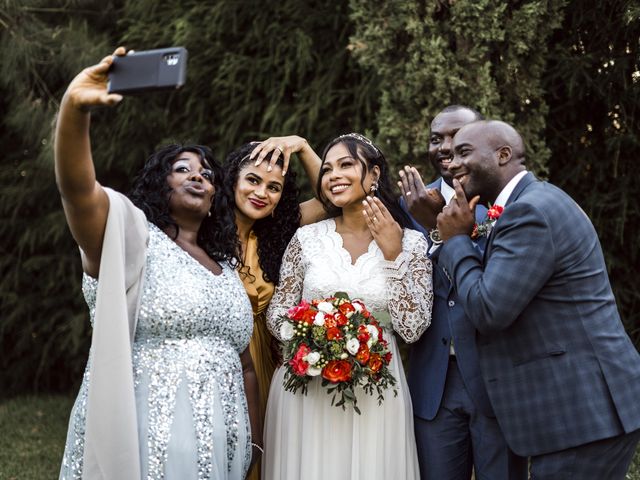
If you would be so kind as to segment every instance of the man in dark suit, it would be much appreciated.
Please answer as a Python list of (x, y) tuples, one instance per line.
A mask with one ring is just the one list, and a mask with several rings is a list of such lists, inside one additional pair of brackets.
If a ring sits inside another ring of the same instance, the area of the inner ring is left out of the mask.
[[(433, 275), (434, 300), (431, 324), (420, 340), (411, 346), (408, 381), (413, 403), (415, 429), (422, 480), (469, 480), (473, 468), (477, 479), (527, 479), (526, 459), (514, 455), (508, 447), (491, 408), (479, 369), (479, 362), (475, 342), (475, 327), (467, 318), (449, 281), (441, 270), (434, 264)], [(479, 113), (469, 107), (454, 105), (443, 109), (431, 123), (428, 158), (441, 177), (425, 187), (416, 169), (407, 167), (400, 173), (403, 196), (401, 202), (406, 205), (415, 222), (414, 228), (424, 233), (429, 241), (428, 231), (435, 228), (436, 216), (453, 195), (452, 178), (448, 168), (453, 156), (452, 137), (464, 125), (482, 118)], [(476, 222), (481, 223), (485, 219), (487, 208), (477, 207)], [(487, 237), (476, 238), (473, 246), (482, 252)]]
[[(618, 313), (597, 234), (587, 216), (569, 196), (553, 185), (540, 181), (526, 171), (523, 141), (514, 128), (500, 121), (480, 121), (463, 126), (454, 137), (454, 157), (449, 167), (454, 179), (455, 197), (437, 218), (437, 227), (443, 243), (433, 257), (451, 280), (467, 316), (479, 332), (477, 341), (482, 373), (492, 406), (509, 445), (518, 455), (531, 456), (532, 479), (575, 479), (611, 480), (624, 478), (640, 436), (640, 356), (625, 332)], [(478, 202), (503, 206), (504, 210), (489, 235), (484, 254), (479, 253), (470, 239), (474, 221), (473, 209)]]

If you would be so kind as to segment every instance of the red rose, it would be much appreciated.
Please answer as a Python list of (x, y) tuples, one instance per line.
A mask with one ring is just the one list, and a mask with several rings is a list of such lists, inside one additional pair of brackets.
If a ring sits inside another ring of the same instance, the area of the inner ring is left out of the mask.
[(373, 373), (377, 373), (382, 368), (383, 364), (381, 356), (378, 354), (372, 354), (370, 357), (368, 365), (372, 372)]
[(304, 300), (302, 300), (298, 305), (293, 307), (289, 309), (287, 313), (290, 319), (297, 320), (301, 320), (304, 313), (309, 310), (310, 306), (309, 303)]
[(392, 358), (392, 354), (391, 352), (387, 352), (383, 357), (385, 364), (390, 364)]
[(365, 343), (369, 340), (370, 336), (370, 334), (366, 326), (367, 325), (360, 325), (358, 328), (358, 332), (357, 337), (360, 342), (361, 343)]
[(347, 302), (341, 304), (338, 308), (341, 313), (346, 316), (349, 316), (349, 313), (351, 313), (355, 312), (355, 309), (351, 303)]
[(326, 334), (328, 340), (338, 340), (342, 338), (342, 334), (341, 330), (337, 327), (332, 327), (327, 329)]
[(351, 365), (348, 361), (344, 360), (333, 360), (328, 362), (326, 366), (323, 368), (322, 373), (323, 378), (333, 383), (345, 382), (351, 380)]
[(370, 358), (370, 351), (366, 343), (362, 344), (361, 344), (359, 349), (356, 355), (356, 359), (363, 365), (366, 365)]
[(496, 220), (499, 218), (502, 213), (504, 209), (502, 206), (498, 205), (492, 205), (487, 212), (487, 217), (492, 220)]
[(302, 316), (302, 321), (308, 324), (312, 324), (314, 320), (317, 313), (317, 311), (312, 309), (309, 309), (303, 313)]
[(295, 374), (299, 376), (304, 376), (308, 369), (309, 363), (302, 359), (312, 350), (305, 344), (301, 344), (298, 349), (293, 358), (289, 362)]
[(348, 318), (342, 313), (339, 312), (334, 314), (334, 317), (336, 321), (336, 325), (340, 327), (346, 325), (348, 322)]

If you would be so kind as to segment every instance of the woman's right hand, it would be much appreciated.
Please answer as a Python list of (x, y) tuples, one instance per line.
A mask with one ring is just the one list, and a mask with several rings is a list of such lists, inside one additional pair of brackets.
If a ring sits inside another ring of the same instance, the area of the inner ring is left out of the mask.
[(113, 93), (111, 94), (107, 93), (108, 72), (113, 62), (115, 55), (125, 55), (126, 51), (124, 47), (118, 47), (112, 55), (107, 56), (99, 63), (93, 66), (86, 68), (75, 77), (69, 85), (65, 93), (65, 99), (72, 106), (80, 110), (85, 111), (94, 106), (111, 106), (118, 103), (123, 99), (122, 95)]
[(274, 152), (269, 162), (269, 172), (273, 167), (282, 153), (283, 159), (283, 177), (288, 170), (291, 153), (302, 153), (307, 149), (315, 156), (315, 154), (309, 145), (306, 139), (295, 135), (281, 137), (271, 137), (261, 142), (255, 147), (250, 156), (251, 160), (255, 158), (255, 165), (258, 166), (270, 152)]

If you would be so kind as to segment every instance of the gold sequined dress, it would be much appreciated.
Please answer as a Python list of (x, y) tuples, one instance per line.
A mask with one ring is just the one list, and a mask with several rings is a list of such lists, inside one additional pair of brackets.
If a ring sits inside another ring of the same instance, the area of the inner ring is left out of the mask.
[[(263, 277), (263, 272), (260, 266), (257, 248), (257, 236), (251, 231), (246, 245), (244, 249), (244, 264), (240, 276), (251, 302), (253, 313), (253, 333), (250, 343), (250, 350), (259, 385), (260, 401), (260, 418), (264, 419), (270, 383), (278, 361), (278, 345), (274, 338), (269, 332), (266, 325), (266, 311), (275, 288), (273, 283), (265, 281)], [(259, 464), (255, 466), (247, 480), (259, 480), (260, 476)], [(256, 443), (262, 443), (262, 439)]]

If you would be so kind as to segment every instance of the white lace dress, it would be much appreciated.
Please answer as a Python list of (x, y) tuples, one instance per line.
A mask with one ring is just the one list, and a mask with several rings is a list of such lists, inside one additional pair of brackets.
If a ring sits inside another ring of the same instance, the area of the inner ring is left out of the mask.
[(398, 382), (398, 396), (389, 391), (380, 407), (375, 397), (367, 395), (361, 390), (356, 392), (361, 415), (331, 405), (331, 399), (318, 376), (310, 382), (308, 394), (286, 392), (283, 387), (284, 367), (277, 369), (271, 384), (265, 423), (265, 450), (262, 467), (264, 480), (330, 480), (420, 479), (414, 435), (412, 405), (395, 338), (389, 331), (394, 330), (407, 342), (415, 342), (430, 324), (432, 301), (431, 264), (426, 255), (427, 244), (423, 236), (416, 231), (404, 229), (403, 251), (394, 262), (386, 261), (376, 243), (372, 240), (367, 251), (352, 264), (349, 252), (343, 248), (342, 237), (336, 231), (335, 221), (330, 219), (298, 229), (285, 252), (279, 282), (267, 314), (267, 322), (272, 333), (280, 339), (279, 317), (302, 299), (309, 300), (328, 297), (338, 291), (345, 291), (352, 298), (361, 298), (369, 310), (376, 312), (388, 312), (390, 319), (384, 327), (393, 357), (390, 367)]

